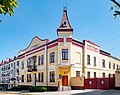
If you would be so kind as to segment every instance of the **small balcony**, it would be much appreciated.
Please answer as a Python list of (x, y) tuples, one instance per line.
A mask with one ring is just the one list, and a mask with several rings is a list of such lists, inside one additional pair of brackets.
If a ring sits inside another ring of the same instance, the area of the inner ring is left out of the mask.
[(32, 66), (28, 66), (28, 72), (38, 71), (37, 70), (37, 69), (36, 65), (30, 65)]
[(32, 71), (37, 71), (37, 69), (36, 65), (33, 65), (32, 67)]

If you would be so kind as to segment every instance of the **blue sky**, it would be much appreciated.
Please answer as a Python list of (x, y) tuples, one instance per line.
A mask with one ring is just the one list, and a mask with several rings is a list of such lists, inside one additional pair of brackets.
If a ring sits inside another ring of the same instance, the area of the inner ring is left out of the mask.
[(0, 25), (0, 60), (8, 58), (17, 55), (19, 50), (26, 48), (31, 41), (33, 37), (38, 36), (42, 39), (49, 38), (47, 39), (53, 40), (57, 38), (57, 33), (56, 29), (57, 29), (60, 23), (62, 15), (63, 9), (63, 5), (67, 3), (67, 7), (69, 19), (72, 26), (74, 30), (73, 37), (74, 38), (80, 41), (84, 39), (90, 40), (100, 45), (101, 49), (109, 52), (113, 55), (117, 57), (120, 57), (120, 51), (119, 53), (120, 45), (120, 18), (114, 19), (113, 15), (113, 11), (109, 11), (110, 7), (113, 3), (109, 0), (28, 0), (19, 0), (19, 6), (15, 11), (14, 16), (10, 17), (9, 15), (3, 16), (5, 15), (0, 15), (0, 19), (3, 21)]

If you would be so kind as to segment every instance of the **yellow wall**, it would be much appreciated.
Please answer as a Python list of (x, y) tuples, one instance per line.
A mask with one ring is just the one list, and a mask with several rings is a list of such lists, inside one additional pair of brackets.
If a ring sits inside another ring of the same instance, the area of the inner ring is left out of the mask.
[(70, 81), (71, 86), (84, 86), (84, 77), (72, 77)]

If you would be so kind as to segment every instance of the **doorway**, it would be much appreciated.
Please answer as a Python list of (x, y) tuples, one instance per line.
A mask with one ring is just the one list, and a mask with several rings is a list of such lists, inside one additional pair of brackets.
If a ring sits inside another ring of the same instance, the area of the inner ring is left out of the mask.
[(68, 86), (68, 76), (62, 76), (62, 86)]

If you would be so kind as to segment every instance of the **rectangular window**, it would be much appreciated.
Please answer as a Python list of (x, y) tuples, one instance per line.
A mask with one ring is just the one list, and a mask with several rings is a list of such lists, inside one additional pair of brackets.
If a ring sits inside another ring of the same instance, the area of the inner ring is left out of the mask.
[(111, 62), (109, 62), (109, 69), (111, 69)]
[(54, 63), (55, 57), (55, 52), (51, 52), (53, 53), (50, 53), (50, 63)]
[(38, 82), (44, 82), (44, 73), (42, 72), (40, 73), (38, 73)]
[(62, 49), (62, 60), (68, 60), (68, 49)]
[(13, 70), (11, 70), (11, 74), (13, 74)]
[(96, 78), (96, 72), (94, 72), (94, 78)]
[(118, 69), (118, 63), (117, 65), (117, 71)]
[(96, 66), (96, 57), (94, 57), (94, 66)]
[(105, 61), (106, 60), (102, 59), (102, 67), (105, 67)]
[(19, 61), (17, 61), (17, 65), (19, 68)]
[(76, 77), (80, 77), (80, 71), (76, 71)]
[(15, 61), (14, 64), (14, 70), (16, 66), (15, 65)]
[(21, 78), (21, 82), (24, 82), (24, 75), (22, 75)]
[(31, 74), (27, 74), (27, 82), (31, 82)]
[(90, 78), (90, 72), (87, 72), (87, 78)]
[(11, 63), (11, 67), (13, 67), (13, 63)]
[(51, 71), (50, 74), (50, 82), (55, 82), (55, 71)]
[(41, 59), (41, 65), (44, 64), (44, 56), (42, 54)]
[(90, 65), (90, 55), (87, 55), (87, 64)]
[(115, 63), (113, 63), (113, 69), (115, 69)]
[(42, 57), (38, 56), (38, 65), (40, 65), (41, 58)]
[(24, 61), (22, 61), (21, 64), (21, 69), (24, 69)]
[(105, 73), (102, 73), (102, 77), (105, 78)]

